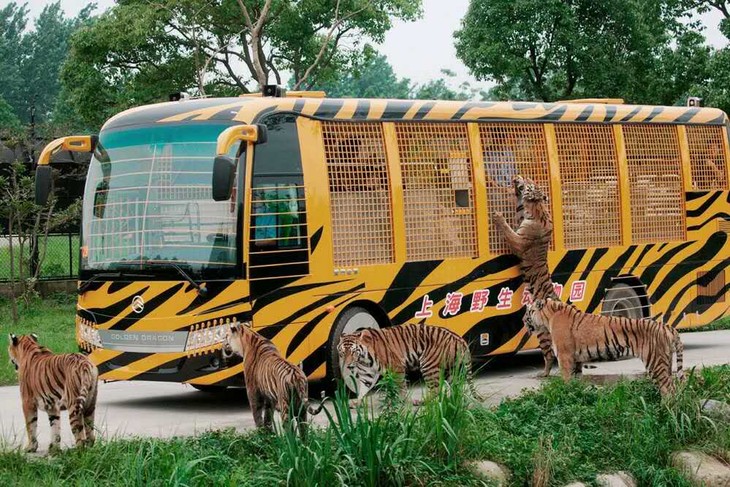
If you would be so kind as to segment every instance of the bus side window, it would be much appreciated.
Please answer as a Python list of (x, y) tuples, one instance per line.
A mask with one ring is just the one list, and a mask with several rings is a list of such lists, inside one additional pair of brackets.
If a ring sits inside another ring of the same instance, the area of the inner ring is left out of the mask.
[[(255, 145), (252, 173), (249, 246), (249, 278), (253, 280), (286, 278), (309, 275), (309, 255), (304, 184), (298, 133), (295, 114), (271, 114), (260, 121), (268, 128), (268, 139), (266, 143)], [(252, 289), (252, 294), (261, 294), (265, 286)]]

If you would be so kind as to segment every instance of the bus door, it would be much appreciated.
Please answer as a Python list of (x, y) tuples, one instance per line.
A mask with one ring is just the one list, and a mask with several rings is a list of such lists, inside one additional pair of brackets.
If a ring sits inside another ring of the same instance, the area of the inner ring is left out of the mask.
[[(296, 281), (307, 278), (310, 274), (310, 254), (304, 181), (296, 118), (294, 114), (279, 113), (267, 116), (258, 123), (267, 127), (267, 142), (255, 145), (250, 181), (247, 213), (249, 226), (247, 248), (248, 252), (247, 271), (254, 310), (254, 328), (276, 324), (284, 325), (283, 320), (288, 317), (292, 320), (296, 310), (291, 308), (291, 304), (278, 311), (267, 311), (265, 318), (260, 314), (258, 322), (255, 314), (267, 304), (286, 295), (282, 288)], [(257, 300), (263, 301), (258, 307)]]

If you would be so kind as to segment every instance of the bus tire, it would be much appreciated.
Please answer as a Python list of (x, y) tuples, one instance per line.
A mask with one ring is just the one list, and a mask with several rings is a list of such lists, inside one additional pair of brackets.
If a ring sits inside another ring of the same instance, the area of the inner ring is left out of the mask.
[(644, 311), (641, 299), (635, 288), (626, 283), (617, 283), (606, 291), (602, 308), (602, 315), (615, 316), (637, 319), (644, 318)]
[[(333, 387), (338, 379), (342, 379), (342, 372), (340, 368), (337, 346), (342, 335), (355, 332), (362, 329), (372, 328), (373, 329), (380, 329), (380, 325), (376, 318), (365, 308), (358, 306), (350, 306), (341, 312), (334, 324), (327, 345), (327, 365), (329, 382)], [(348, 383), (348, 389), (352, 390), (352, 386)]]

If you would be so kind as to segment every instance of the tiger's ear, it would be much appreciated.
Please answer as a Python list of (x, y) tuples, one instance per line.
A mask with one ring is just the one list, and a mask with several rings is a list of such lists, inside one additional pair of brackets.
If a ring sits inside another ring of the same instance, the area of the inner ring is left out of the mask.
[(33, 333), (30, 334), (30, 335), (33, 340), (37, 343), (38, 342), (38, 338), (39, 338), (37, 334)]
[(9, 339), (13, 346), (17, 346), (18, 344), (18, 338), (17, 336), (13, 334), (9, 334)]

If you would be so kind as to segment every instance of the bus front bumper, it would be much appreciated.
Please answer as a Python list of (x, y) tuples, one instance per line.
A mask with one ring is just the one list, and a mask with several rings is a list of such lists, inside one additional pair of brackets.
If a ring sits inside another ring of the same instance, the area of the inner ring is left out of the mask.
[(173, 353), (153, 353), (131, 352), (97, 348), (89, 353), (89, 357), (98, 368), (100, 379), (106, 381), (135, 380), (159, 381), (185, 383), (200, 385), (243, 386), (243, 369), (240, 359), (226, 362), (223, 358), (220, 348), (196, 353), (177, 352)]

